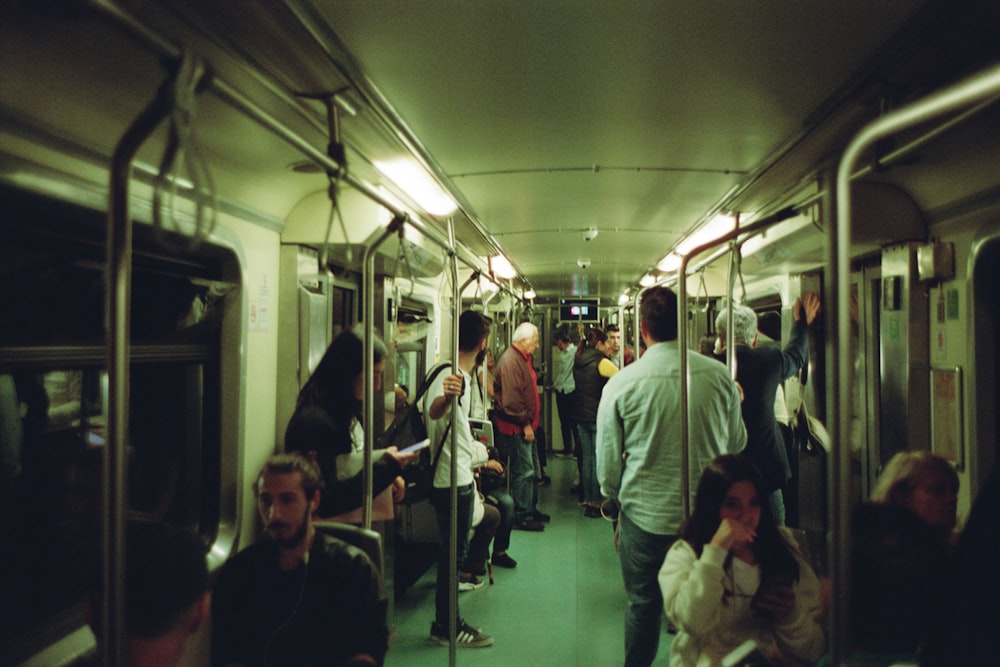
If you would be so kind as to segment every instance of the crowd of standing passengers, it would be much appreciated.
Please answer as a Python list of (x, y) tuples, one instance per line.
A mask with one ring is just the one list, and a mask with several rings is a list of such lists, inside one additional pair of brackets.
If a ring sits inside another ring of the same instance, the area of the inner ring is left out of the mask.
[[(740, 305), (719, 315), (717, 353), (734, 344), (738, 368), (735, 382), (726, 366), (710, 356), (686, 350), (690, 375), (689, 481), (694, 503), (686, 519), (682, 507), (676, 294), (662, 286), (645, 291), (638, 316), (644, 353), (620, 369), (613, 359), (628, 359), (617, 332), (591, 328), (578, 342), (567, 328), (556, 332), (557, 357), (549, 390), (555, 391), (566, 448), (574, 447), (579, 467), (579, 492), (584, 515), (613, 518), (626, 600), (623, 662), (627, 667), (652, 665), (667, 616), (672, 630), (671, 666), (714, 666), (750, 643), (758, 664), (811, 665), (829, 662), (826, 632), (828, 589), (784, 523), (782, 488), (789, 475), (773, 408), (779, 385), (807, 361), (807, 332), (820, 311), (818, 296), (809, 293), (794, 304), (792, 334), (784, 348), (759, 346), (756, 314)], [(211, 613), (213, 665), (382, 665), (388, 647), (387, 604), (377, 565), (362, 551), (316, 528), (316, 521), (332, 518), (349, 521), (362, 501), (361, 477), (352, 463), (361, 449), (362, 340), (350, 330), (338, 335), (301, 393), (286, 435), (286, 452), (269, 458), (252, 485), (265, 536), (233, 557), (221, 569), (211, 595), (197, 544), (177, 531), (151, 532), (129, 526), (129, 562), (153, 562), (152, 553), (170, 556), (162, 577), (147, 575), (128, 586), (128, 665), (175, 664), (187, 639)], [(977, 500), (961, 538), (956, 533), (958, 476), (947, 461), (928, 452), (900, 452), (885, 466), (869, 503), (856, 509), (851, 521), (851, 659), (857, 664), (982, 664), (992, 653), (987, 627), (997, 627), (997, 612), (968, 604), (976, 591), (996, 592), (996, 576), (983, 576), (998, 545), (998, 479), (993, 475)], [(507, 526), (538, 532), (550, 518), (538, 509), (538, 380), (532, 357), (541, 342), (534, 324), (520, 324), (490, 378), (486, 359), (491, 323), (487, 316), (469, 310), (460, 317), (458, 373), (440, 373), (427, 391), (423, 411), (432, 442), (444, 441), (457, 405), (458, 556), (465, 569), (479, 569), (468, 560), (479, 494), (472, 471), (506, 472), (502, 463), (471, 435), (469, 419), (486, 413), (491, 399), (497, 441), (509, 466), (511, 497), (495, 514), (507, 513)], [(431, 640), (471, 648), (492, 646), (494, 638), (459, 616), (449, 566), (451, 464), (436, 470), (431, 498), (442, 534)], [(390, 447), (375, 461), (374, 496), (399, 501), (406, 491), (400, 475), (415, 455)], [(375, 341), (375, 390), (379, 390), (387, 348)], [(506, 553), (510, 530), (491, 560), (508, 568), (517, 565)], [(100, 609), (100, 585), (95, 585), (87, 602)], [(475, 572), (463, 571), (457, 584), (479, 582)], [(479, 520), (492, 526), (484, 551), (500, 522)]]

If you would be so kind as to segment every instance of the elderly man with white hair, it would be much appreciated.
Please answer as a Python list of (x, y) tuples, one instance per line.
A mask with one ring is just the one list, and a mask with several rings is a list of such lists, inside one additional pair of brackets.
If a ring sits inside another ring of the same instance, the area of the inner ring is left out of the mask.
[(743, 389), (744, 397), (741, 410), (747, 433), (746, 453), (758, 467), (771, 494), (770, 501), (774, 515), (779, 524), (785, 524), (785, 511), (783, 490), (792, 474), (784, 444), (774, 413), (775, 396), (779, 385), (797, 372), (807, 362), (808, 348), (808, 326), (812, 324), (820, 310), (820, 300), (817, 294), (810, 292), (795, 301), (792, 311), (794, 320), (790, 339), (783, 349), (773, 346), (758, 347), (758, 316), (749, 306), (733, 305), (733, 333), (727, 337), (728, 310), (723, 308), (715, 321), (720, 345), (723, 350), (728, 338), (736, 344), (737, 375), (736, 380)]
[(499, 359), (494, 380), (494, 416), (499, 447), (510, 459), (511, 491), (515, 505), (515, 528), (531, 531), (542, 531), (550, 517), (537, 509), (537, 490), (533, 451), (540, 410), (540, 403), (537, 386), (537, 377), (533, 364), (533, 353), (539, 348), (539, 334), (537, 326), (525, 321), (516, 328), (511, 345)]

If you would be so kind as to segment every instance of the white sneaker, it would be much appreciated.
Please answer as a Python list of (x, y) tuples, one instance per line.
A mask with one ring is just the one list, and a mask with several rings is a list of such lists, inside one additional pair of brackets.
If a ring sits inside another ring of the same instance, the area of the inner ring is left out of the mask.
[(460, 573), (459, 578), (459, 583), (458, 588), (459, 592), (464, 592), (478, 589), (484, 586), (484, 580), (475, 575), (470, 574)]

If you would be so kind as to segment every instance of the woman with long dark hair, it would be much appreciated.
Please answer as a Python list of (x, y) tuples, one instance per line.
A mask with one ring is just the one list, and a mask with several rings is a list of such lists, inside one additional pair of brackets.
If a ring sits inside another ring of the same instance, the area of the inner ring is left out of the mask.
[[(361, 419), (363, 391), (363, 340), (354, 330), (345, 330), (334, 338), (315, 370), (299, 394), (296, 409), (287, 427), (285, 438), (285, 451), (296, 451), (314, 456), (321, 470), (325, 486), (316, 515), (320, 518), (334, 517), (362, 506), (363, 482), (362, 472), (347, 476), (338, 473), (338, 457), (363, 451), (364, 435)], [(391, 485), (395, 501), (401, 500), (405, 487), (401, 475), (403, 467), (418, 454), (398, 454), (396, 447), (389, 447), (373, 464), (373, 493), (375, 497)], [(374, 389), (380, 396), (382, 373), (388, 352), (384, 343), (376, 336), (374, 342)]]
[(573, 373), (575, 385), (574, 398), (574, 425), (579, 446), (582, 501), (585, 507), (583, 515), (594, 518), (601, 518), (602, 497), (596, 471), (596, 455), (597, 411), (605, 384), (618, 370), (609, 357), (610, 350), (605, 332), (601, 328), (593, 327), (587, 331), (585, 344), (581, 344), (574, 361)]
[(748, 640), (753, 640), (774, 664), (814, 664), (824, 654), (825, 638), (820, 619), (820, 584), (788, 532), (778, 526), (771, 511), (765, 483), (753, 463), (744, 455), (723, 455), (715, 458), (704, 470), (698, 484), (693, 513), (683, 525), (677, 542), (670, 548), (659, 575), (666, 613), (679, 630), (671, 649), (671, 665), (697, 667), (720, 665), (722, 658)]

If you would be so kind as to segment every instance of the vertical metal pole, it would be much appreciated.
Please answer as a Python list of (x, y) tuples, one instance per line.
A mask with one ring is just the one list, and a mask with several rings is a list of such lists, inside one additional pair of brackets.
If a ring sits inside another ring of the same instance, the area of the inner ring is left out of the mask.
[(836, 224), (827, 225), (827, 264), (830, 273), (826, 297), (836, 315), (832, 320), (833, 331), (831, 338), (835, 342), (830, 351), (830, 365), (836, 371), (830, 375), (833, 381), (828, 397), (828, 420), (831, 427), (831, 441), (836, 449), (831, 474), (831, 533), (830, 554), (835, 594), (831, 598), (831, 615), (833, 623), (832, 656), (834, 665), (840, 665), (847, 659), (850, 639), (848, 631), (850, 560), (849, 504), (850, 472), (849, 448), (841, 446), (841, 434), (850, 433), (850, 342), (849, 281), (851, 200), (850, 183), (855, 164), (859, 162), (867, 149), (880, 139), (931, 119), (996, 97), (1000, 91), (1000, 66), (996, 66), (884, 116), (862, 128), (845, 150), (837, 170), (836, 195)]
[(734, 311), (733, 307), (734, 301), (733, 296), (734, 292), (735, 274), (734, 268), (735, 264), (736, 245), (734, 241), (730, 241), (730, 261), (728, 267), (727, 286), (726, 295), (727, 309), (726, 326), (727, 328), (725, 353), (726, 357), (726, 364), (730, 371), (731, 377), (735, 382), (737, 375), (736, 347), (733, 343)]
[[(450, 531), (449, 554), (449, 630), (450, 634), (449, 653), (449, 666), (454, 667), (456, 660), (458, 575), (457, 548), (458, 539), (457, 504), (457, 458), (456, 454), (458, 433), (458, 418), (459, 402), (457, 396), (451, 396), (450, 461)], [(459, 322), (461, 311), (461, 289), (458, 283), (458, 272), (456, 255), (453, 250), (449, 252), (449, 267), (452, 285), (452, 374), (458, 373), (459, 339)], [(454, 250), (456, 242), (453, 219), (448, 219), (448, 236), (450, 248)]]
[[(793, 208), (789, 207), (752, 223), (741, 229), (738, 227), (710, 242), (692, 249), (689, 253), (681, 258), (681, 264), (678, 270), (678, 331), (680, 384), (681, 465), (681, 483), (683, 515), (685, 519), (690, 515), (689, 442), (689, 416), (688, 411), (690, 383), (687, 353), (687, 269), (690, 259), (714, 247), (735, 239), (741, 234), (749, 234), (777, 223), (797, 214)], [(731, 346), (727, 342), (727, 349)]]
[(688, 342), (687, 319), (687, 271), (688, 257), (683, 257), (679, 273), (677, 296), (678, 301), (677, 309), (678, 342), (679, 364), (679, 397), (681, 468), (680, 473), (682, 509), (682, 514), (684, 521), (690, 516), (690, 472), (689, 419), (689, 393), (690, 389), (687, 350)]
[(102, 646), (106, 665), (113, 667), (125, 664), (126, 632), (125, 606), (126, 592), (124, 587), (126, 568), (126, 521), (128, 498), (126, 467), (129, 419), (128, 410), (130, 358), (130, 305), (132, 258), (132, 228), (128, 205), (131, 162), (140, 146), (169, 112), (169, 106), (162, 92), (140, 115), (117, 144), (112, 160), (110, 190), (110, 203), (106, 242), (105, 297), (106, 363), (109, 381), (107, 415), (108, 440), (104, 451), (102, 500), (104, 521), (102, 538), (103, 556), (102, 564), (103, 590)]
[(363, 468), (362, 526), (366, 529), (371, 529), (372, 520), (371, 516), (373, 495), (372, 458), (376, 430), (380, 431), (374, 423), (374, 386), (375, 284), (375, 255), (378, 248), (390, 237), (397, 233), (405, 219), (397, 215), (389, 224), (387, 228), (375, 242), (365, 250), (363, 269), (363, 310), (364, 314), (363, 367), (363, 403), (364, 437)]

